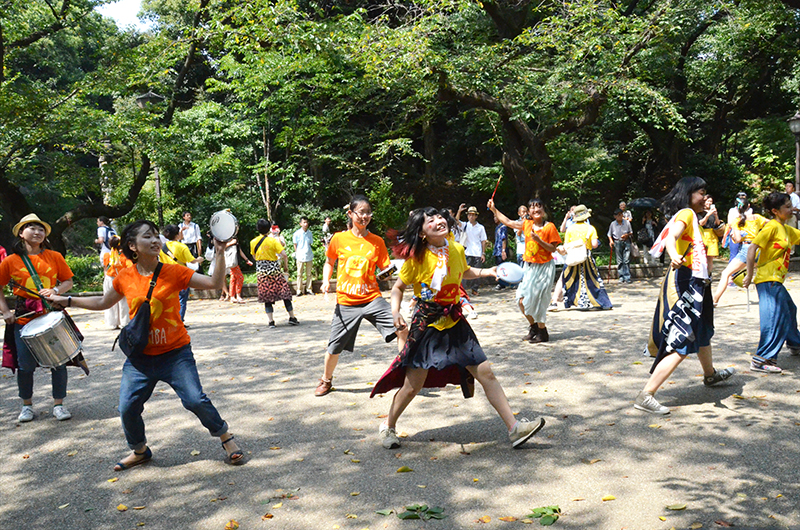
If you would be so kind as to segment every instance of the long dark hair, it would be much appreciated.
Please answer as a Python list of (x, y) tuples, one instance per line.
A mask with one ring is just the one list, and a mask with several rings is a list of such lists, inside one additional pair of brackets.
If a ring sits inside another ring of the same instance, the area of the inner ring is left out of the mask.
[[(739, 216), (738, 227), (740, 228), (744, 226), (746, 219), (745, 213), (748, 209), (750, 205), (750, 202), (746, 193), (744, 192), (738, 192), (737, 195), (737, 208), (739, 212)], [(741, 202), (738, 200), (741, 199)]]
[(689, 207), (691, 195), (695, 192), (701, 189), (705, 189), (707, 185), (705, 180), (699, 177), (685, 177), (680, 179), (670, 192), (662, 199), (661, 210), (665, 215), (670, 218), (682, 209)]
[(772, 192), (763, 198), (762, 204), (764, 211), (774, 218), (775, 217), (771, 210), (778, 209), (785, 204), (787, 200), (792, 201), (789, 195), (785, 193), (779, 192)]
[(402, 259), (413, 259), (421, 263), (427, 244), (421, 232), (424, 224), (426, 216), (430, 217), (443, 214), (434, 207), (423, 207), (412, 211), (405, 226), (399, 233), (397, 237), (398, 243), (393, 245), (392, 249), (395, 256)]
[(154, 223), (148, 220), (138, 220), (126, 226), (122, 233), (121, 240), (122, 253), (130, 260), (135, 263), (138, 259), (138, 255), (135, 255), (135, 251), (130, 249), (130, 243), (134, 242), (142, 227), (145, 226), (156, 234), (159, 233), (158, 228)]
[[(29, 225), (38, 225), (44, 229), (45, 227), (41, 223), (35, 222), (29, 222), (22, 226), (18, 232), (18, 236), (16, 240), (13, 244), (12, 249), (13, 253), (22, 256), (27, 254), (27, 250), (24, 241), (20, 235)], [(46, 235), (41, 245), (41, 249), (50, 249), (51, 247), (49, 240)]]

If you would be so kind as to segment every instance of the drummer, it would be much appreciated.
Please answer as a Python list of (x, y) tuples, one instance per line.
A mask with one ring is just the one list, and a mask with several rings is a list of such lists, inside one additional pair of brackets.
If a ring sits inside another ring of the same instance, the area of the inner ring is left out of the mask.
[[(191, 340), (182, 321), (177, 316), (179, 305), (177, 294), (187, 287), (206, 290), (220, 289), (224, 278), (224, 244), (215, 240), (215, 274), (210, 277), (176, 264), (162, 264), (151, 299), (150, 336), (143, 355), (125, 360), (122, 370), (119, 409), (124, 433), (129, 447), (133, 452), (115, 465), (115, 471), (122, 471), (152, 460), (152, 451), (148, 446), (142, 414), (145, 405), (159, 380), (172, 386), (185, 408), (195, 414), (212, 436), (220, 438), (226, 457), (226, 463), (236, 465), (244, 463), (244, 456), (228, 430), (228, 426), (202, 389), (191, 346)], [(151, 279), (158, 265), (162, 246), (156, 226), (151, 221), (139, 220), (126, 227), (122, 234), (122, 248), (124, 253), (135, 265), (120, 271), (113, 283), (113, 289), (102, 296), (75, 298), (53, 295), (52, 300), (68, 307), (72, 305), (89, 310), (104, 310), (127, 297), (132, 320), (146, 297)]]
[[(0, 311), (6, 324), (6, 344), (16, 350), (17, 376), (19, 395), (23, 402), (21, 411), (18, 418), (18, 422), (31, 422), (35, 416), (32, 405), (34, 373), (37, 364), (26, 344), (20, 339), (20, 333), (24, 325), (44, 313), (41, 297), (49, 298), (54, 295), (62, 295), (71, 289), (73, 273), (60, 253), (49, 249), (48, 237), (52, 228), (35, 214), (29, 214), (22, 218), (11, 230), (17, 239), (13, 246), (13, 254), (0, 263), (0, 286), (14, 282), (13, 293), (16, 297), (15, 311), (10, 310), (7, 301), (0, 287)], [(63, 403), (67, 390), (68, 378), (66, 364), (52, 370), (52, 393), (54, 401), (53, 416), (60, 421), (69, 420), (72, 416)]]

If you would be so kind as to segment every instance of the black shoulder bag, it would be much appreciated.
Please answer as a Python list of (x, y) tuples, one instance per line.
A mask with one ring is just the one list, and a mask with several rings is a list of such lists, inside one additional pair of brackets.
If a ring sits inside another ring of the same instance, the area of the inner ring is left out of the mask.
[(150, 300), (159, 274), (163, 264), (159, 262), (157, 265), (150, 282), (150, 287), (145, 300), (141, 305), (134, 317), (120, 332), (112, 347), (112, 352), (118, 342), (124, 354), (129, 358), (136, 358), (142, 356), (149, 340), (150, 322)]

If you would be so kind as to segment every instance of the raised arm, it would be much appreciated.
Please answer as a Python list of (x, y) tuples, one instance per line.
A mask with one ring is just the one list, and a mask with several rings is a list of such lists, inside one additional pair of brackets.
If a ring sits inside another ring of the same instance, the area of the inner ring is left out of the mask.
[(522, 230), (524, 222), (520, 220), (512, 220), (510, 219), (500, 211), (496, 209), (493, 199), (490, 199), (487, 204), (487, 206), (493, 213), (501, 223), (510, 228), (517, 230)]

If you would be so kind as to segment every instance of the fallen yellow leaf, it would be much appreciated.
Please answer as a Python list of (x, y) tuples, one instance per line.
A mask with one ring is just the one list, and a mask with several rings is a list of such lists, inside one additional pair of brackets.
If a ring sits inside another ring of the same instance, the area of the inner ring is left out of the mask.
[(353, 463), (359, 463), (362, 462), (358, 459), (351, 459), (350, 461)]
[(607, 495), (603, 497), (602, 496), (602, 501), (611, 501), (616, 499), (616, 497), (612, 495)]
[(659, 516), (659, 519), (662, 521), (666, 521), (666, 518), (662, 516)]
[(686, 504), (674, 504), (666, 506), (667, 509), (677, 511), (681, 510), (685, 510), (687, 506)]
[(118, 511), (123, 512), (128, 510), (128, 507), (123, 504), (121, 504), (116, 507), (116, 508)]
[(191, 456), (197, 456), (201, 454), (199, 450), (192, 450), (190, 453)]
[(361, 493), (359, 492), (352, 492), (351, 491), (350, 496), (357, 496)]
[(695, 530), (696, 530), (703, 527), (702, 523), (698, 522), (695, 522), (691, 524), (689, 528)]
[(357, 519), (357, 515), (353, 514), (346, 514), (346, 518), (351, 519)]
[(137, 506), (132, 508), (134, 510), (142, 510), (146, 508), (146, 506)]
[(63, 509), (69, 506), (69, 503), (67, 503), (62, 505), (61, 505), (57, 508), (59, 509)]
[(490, 516), (486, 515), (481, 517), (475, 522), (484, 523), (489, 523), (491, 520)]
[(108, 479), (107, 482), (111, 483), (115, 482), (119, 480), (117, 477), (113, 477), (115, 478)]
[(282, 507), (282, 502), (278, 503), (275, 505), (271, 507), (274, 509), (278, 509)]
[(397, 473), (413, 472), (412, 471), (414, 470), (407, 466), (403, 466), (397, 469)]
[(499, 517), (498, 519), (505, 522), (514, 522), (518, 520), (516, 517), (510, 516), (506, 516), (502, 517)]
[(224, 530), (238, 530), (239, 526), (238, 522), (234, 520), (231, 520), (225, 525)]

